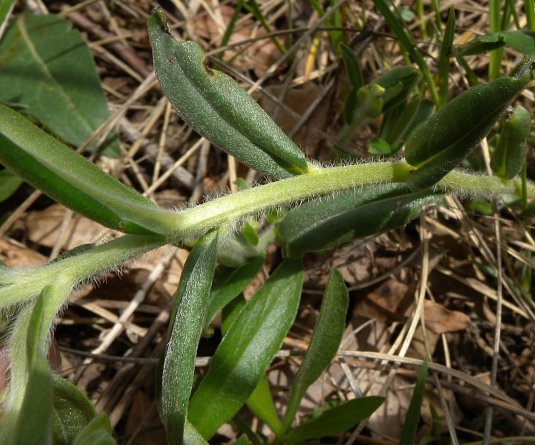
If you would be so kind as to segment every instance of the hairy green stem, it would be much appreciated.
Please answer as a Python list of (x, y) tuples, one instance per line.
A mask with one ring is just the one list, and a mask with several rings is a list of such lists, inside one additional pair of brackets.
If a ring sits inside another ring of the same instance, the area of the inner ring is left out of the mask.
[[(170, 229), (169, 238), (174, 241), (188, 238), (195, 238), (212, 228), (235, 221), (245, 216), (308, 199), (332, 194), (362, 186), (392, 182), (404, 182), (410, 175), (413, 168), (403, 161), (380, 162), (319, 169), (309, 173), (267, 184), (222, 197), (199, 206), (173, 214), (166, 215), (167, 225)], [(520, 182), (516, 180), (503, 182), (500, 178), (476, 175), (459, 171), (452, 171), (438, 183), (435, 187), (443, 191), (472, 196), (481, 196), (518, 195)], [(529, 195), (535, 195), (535, 187), (529, 184)]]
[[(158, 247), (166, 243), (165, 239), (159, 236), (147, 236), (127, 235), (105, 244), (97, 246), (83, 253), (66, 258), (36, 269), (4, 270), (0, 271), (0, 310), (29, 300), (37, 296), (45, 286), (61, 281), (71, 288), (90, 277), (104, 272), (143, 253)], [(60, 301), (59, 308), (64, 303)]]
[[(106, 271), (138, 255), (170, 242), (175, 243), (199, 237), (208, 230), (231, 224), (244, 217), (274, 208), (286, 206), (316, 197), (326, 196), (362, 186), (394, 182), (405, 182), (414, 169), (403, 161), (381, 162), (314, 169), (308, 173), (227, 195), (196, 207), (178, 212), (164, 211), (158, 216), (168, 229), (166, 236), (150, 236), (128, 235), (78, 254), (36, 269), (4, 270), (0, 271), (0, 310), (25, 302), (38, 295), (45, 286), (60, 279), (67, 281), (72, 287), (93, 276)], [(440, 190), (468, 196), (520, 196), (521, 180), (503, 181), (497, 177), (481, 176), (459, 171), (452, 171), (434, 186)], [(527, 192), (529, 196), (535, 195), (535, 185), (527, 183)]]

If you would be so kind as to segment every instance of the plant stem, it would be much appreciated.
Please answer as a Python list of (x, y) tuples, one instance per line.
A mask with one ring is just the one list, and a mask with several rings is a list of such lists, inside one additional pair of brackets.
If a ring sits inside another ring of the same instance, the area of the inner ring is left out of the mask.
[[(147, 236), (127, 235), (105, 244), (97, 246), (81, 254), (72, 256), (35, 269), (26, 269), (2, 271), (0, 291), (0, 310), (29, 300), (38, 295), (45, 286), (60, 280), (65, 283), (71, 288), (90, 277), (104, 272), (136, 256), (165, 244), (166, 240), (159, 236)], [(60, 301), (59, 308), (64, 303)]]
[[(197, 238), (209, 230), (234, 223), (243, 217), (317, 197), (334, 194), (350, 189), (384, 183), (404, 182), (414, 169), (403, 161), (388, 161), (327, 168), (317, 168), (305, 174), (234, 193), (181, 212), (162, 211), (158, 216), (169, 230), (166, 236), (151, 236), (127, 235), (84, 252), (33, 270), (1, 270), (0, 275), (0, 310), (28, 301), (38, 295), (46, 285), (64, 279), (73, 287), (92, 276), (102, 273), (138, 255), (170, 242), (175, 243)], [(453, 170), (435, 186), (438, 190), (470, 196), (520, 196), (521, 183), (519, 179), (504, 181), (496, 177), (481, 176)], [(535, 196), (535, 185), (527, 182), (527, 196)]]
[[(500, 16), (501, 0), (489, 0), (489, 32), (497, 32), (501, 30), (500, 21)], [(503, 55), (503, 48), (502, 48), (489, 52), (489, 81), (499, 77), (500, 71), (501, 62)]]
[[(409, 176), (413, 168), (403, 161), (394, 161), (352, 165), (313, 170), (312, 172), (234, 193), (178, 213), (165, 215), (167, 219), (166, 224), (170, 229), (169, 238), (175, 242), (190, 238), (196, 238), (212, 228), (231, 223), (245, 216), (308, 199), (328, 195), (357, 187), (390, 182), (404, 182)], [(516, 180), (504, 182), (496, 177), (487, 177), (453, 170), (434, 187), (447, 192), (476, 196), (519, 195), (520, 182)], [(532, 196), (535, 192), (535, 186), (528, 184), (528, 194)]]

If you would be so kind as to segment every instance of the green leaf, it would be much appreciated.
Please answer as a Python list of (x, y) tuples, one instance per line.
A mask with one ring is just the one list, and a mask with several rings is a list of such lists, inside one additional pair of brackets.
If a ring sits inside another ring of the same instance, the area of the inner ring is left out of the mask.
[(45, 305), (48, 298), (53, 297), (55, 290), (54, 286), (48, 284), (42, 291), (36, 299), (32, 311), (31, 317), (26, 336), (26, 353), (28, 365), (31, 367), (33, 362), (39, 357), (45, 358), (47, 353), (45, 349), (46, 342), (45, 339), (48, 333), (48, 329), (50, 328), (45, 321)]
[(263, 375), (253, 392), (247, 401), (247, 405), (252, 412), (257, 417), (273, 431), (277, 437), (281, 436), (282, 430), (282, 425), (276, 410), (270, 393), (269, 384), (267, 377)]
[(263, 286), (246, 305), (232, 324), (213, 357), (210, 368), (192, 398), (189, 408), (188, 418), (205, 438), (211, 437), (220, 426), (234, 415), (247, 400), (253, 392), (269, 364), (277, 352), (296, 315), (299, 302), (303, 278), (302, 267), (300, 261), (286, 261), (279, 266)]
[(43, 445), (52, 444), (52, 434), (51, 430), (52, 416), (52, 390), (51, 379), (46, 358), (37, 356), (30, 368), (29, 376), (22, 405), (13, 434), (11, 443), (15, 444), (34, 445)]
[(306, 172), (308, 167), (302, 152), (282, 131), (249, 95), (230, 77), (218, 71), (212, 70), (208, 72), (204, 66), (204, 55), (200, 47), (192, 41), (178, 43), (167, 33), (162, 12), (158, 9), (148, 20), (149, 35), (153, 49), (154, 66), (162, 89), (181, 117), (201, 135), (252, 168), (279, 179)]
[(8, 170), (0, 170), (0, 202), (4, 201), (13, 195), (22, 183), (23, 181), (15, 175)]
[(442, 196), (428, 191), (409, 193), (405, 184), (396, 183), (379, 186), (371, 186), (355, 190), (347, 191), (332, 198), (324, 198), (307, 202), (299, 207), (291, 210), (279, 225), (279, 238), (283, 247), (283, 254), (289, 258), (295, 258), (302, 257), (306, 252), (324, 250), (349, 241), (355, 238), (371, 235), (406, 224), (416, 217), (423, 205), (439, 202)]
[(491, 33), (478, 37), (461, 46), (455, 48), (454, 52), (456, 56), (476, 55), (494, 50), (504, 46), (508, 46), (517, 51), (525, 55), (535, 55), (535, 31), (529, 30), (516, 30), (514, 31), (503, 31)]
[(408, 179), (407, 183), (414, 189), (426, 188), (433, 185), (459, 164), (486, 135), (503, 112), (520, 91), (526, 86), (529, 76), (521, 77), (502, 77), (488, 83), (475, 86), (469, 89), (451, 101), (413, 131), (407, 141), (405, 152), (407, 162), (417, 168)]
[(422, 99), (417, 98), (407, 102), (403, 102), (387, 111), (384, 117), (380, 132), (380, 137), (387, 142), (390, 148), (390, 152), (380, 154), (392, 154), (399, 150), (402, 146), (405, 138), (414, 120), (417, 116), (422, 104)]
[(184, 445), (208, 445), (208, 443), (191, 423), (187, 419), (184, 426)]
[(425, 385), (428, 367), (428, 359), (426, 358), (421, 367), (417, 379), (415, 387), (400, 437), (399, 445), (413, 445), (416, 441), (416, 437), (418, 426), (420, 419), (420, 412), (424, 394), (425, 392)]
[(216, 231), (212, 231), (203, 236), (196, 244), (188, 258), (184, 267), (175, 300), (171, 325), (169, 329), (170, 333), (163, 365), (161, 410), (169, 444), (183, 444), (184, 426), (187, 415), (187, 407), (193, 383), (196, 357), (198, 344), (204, 327), (210, 289), (214, 273), (216, 262), (218, 235)]
[(246, 434), (242, 434), (236, 440), (232, 442), (232, 445), (247, 445), (249, 444), (249, 440)]
[(345, 326), (345, 320), (349, 301), (348, 292), (341, 274), (337, 269), (332, 269), (329, 276), (322, 303), (319, 317), (316, 323), (310, 343), (301, 365), (293, 381), (283, 422), (283, 427), (286, 432), (290, 427), (304, 395), (309, 386), (320, 377), (324, 370), (331, 362), (339, 348)]
[(325, 410), (317, 416), (313, 416), (304, 420), (301, 424), (289, 432), (284, 438), (284, 442), (299, 443), (308, 440), (328, 436), (333, 436), (344, 432), (352, 428), (375, 412), (383, 402), (383, 397), (371, 396), (357, 399), (342, 403), (333, 408)]
[(94, 408), (86, 395), (81, 392), (76, 386), (64, 379), (56, 375), (52, 375), (53, 398), (52, 429), (55, 445), (70, 445), (80, 433), (90, 422), (97, 415)]
[(498, 141), (497, 145), (492, 154), (491, 161), (491, 166), (496, 175), (504, 179), (513, 179), (520, 171), (525, 161), (527, 149), (527, 140), (530, 134), (532, 124), (530, 113), (522, 106), (518, 105), (510, 116), (505, 119)]
[(405, 101), (420, 79), (420, 74), (418, 70), (411, 66), (401, 66), (399, 67), (395, 67), (385, 72), (378, 77), (375, 82), (385, 90), (383, 97), (384, 103), (383, 111), (387, 111)]
[(72, 443), (72, 445), (114, 445), (117, 443), (112, 436), (112, 430), (110, 422), (105, 413), (101, 413), (96, 416), (81, 430)]
[(349, 81), (354, 89), (358, 89), (364, 85), (363, 79), (358, 60), (355, 54), (351, 48), (345, 44), (341, 44), (340, 47), (341, 53), (346, 69)]
[(6, 23), (6, 20), (10, 11), (11, 10), (12, 10), (14, 4), (14, 0), (0, 0), (0, 35), (2, 34), (1, 30), (2, 30)]
[(251, 280), (255, 277), (263, 263), (264, 257), (257, 257), (248, 261), (236, 268), (220, 267), (216, 273), (211, 291), (207, 313), (206, 324), (210, 322), (219, 310), (220, 310), (240, 294)]
[(345, 105), (345, 119), (347, 123), (338, 139), (338, 143), (342, 145), (346, 143), (359, 127), (369, 119), (379, 116), (383, 108), (384, 100), (383, 101), (384, 89), (376, 83), (371, 83), (361, 87), (357, 90), (352, 90)]
[(253, 246), (257, 246), (259, 241), (258, 235), (257, 231), (253, 222), (247, 222), (239, 229), (239, 235), (248, 243)]
[(77, 212), (111, 228), (131, 233), (142, 234), (155, 233), (166, 233), (167, 229), (162, 211), (151, 201), (116, 180), (102, 171), (98, 167), (74, 152), (68, 147), (33, 124), (20, 114), (0, 103), (0, 162), (17, 175), (52, 198)]
[(223, 336), (225, 335), (228, 330), (240, 313), (247, 303), (247, 301), (241, 292), (237, 297), (231, 300), (228, 304), (223, 307), (221, 314), (221, 332)]
[[(65, 141), (74, 145), (81, 145), (109, 116), (106, 99), (101, 88), (95, 65), (88, 47), (77, 30), (73, 29), (69, 21), (53, 14), (47, 15), (21, 14), (9, 28), (0, 44), (0, 100), (22, 106), (28, 114), (34, 116)], [(118, 148), (115, 143), (111, 153), (118, 155)]]

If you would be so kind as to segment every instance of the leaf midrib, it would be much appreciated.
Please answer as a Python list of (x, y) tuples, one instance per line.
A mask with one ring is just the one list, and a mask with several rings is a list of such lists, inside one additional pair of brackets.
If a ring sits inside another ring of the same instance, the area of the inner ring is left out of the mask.
[(77, 106), (72, 101), (69, 95), (66, 93), (61, 84), (59, 84), (48, 68), (45, 62), (39, 55), (29, 35), (25, 22), (25, 17), (24, 15), (16, 22), (20, 30), (22, 39), (27, 46), (30, 53), (41, 67), (44, 72), (58, 89), (60, 93), (66, 100), (70, 108), (78, 115), (80, 120), (86, 128), (90, 135), (94, 130), (85, 116), (81, 114)]

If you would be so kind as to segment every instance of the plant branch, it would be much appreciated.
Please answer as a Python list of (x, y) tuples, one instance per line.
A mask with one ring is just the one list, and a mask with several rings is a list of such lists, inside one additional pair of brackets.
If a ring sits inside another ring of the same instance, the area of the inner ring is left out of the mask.
[[(409, 178), (413, 168), (403, 161), (390, 161), (317, 169), (308, 173), (227, 195), (194, 208), (181, 211), (177, 214), (168, 212), (161, 216), (167, 219), (166, 226), (170, 228), (169, 238), (174, 241), (196, 238), (212, 228), (231, 223), (243, 217), (270, 209), (300, 202), (307, 199), (334, 194), (350, 189), (377, 184), (395, 182), (404, 182)], [(497, 177), (485, 176), (459, 171), (452, 171), (434, 186), (447, 193), (471, 196), (519, 196), (520, 180), (503, 181)], [(531, 182), (528, 186), (528, 195), (535, 196), (535, 187)]]

